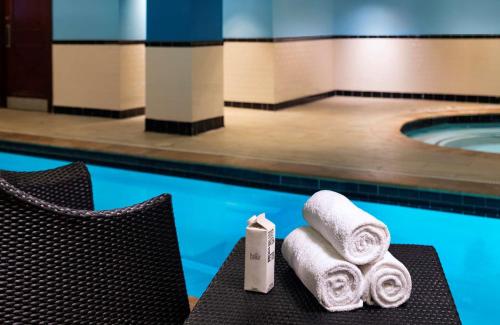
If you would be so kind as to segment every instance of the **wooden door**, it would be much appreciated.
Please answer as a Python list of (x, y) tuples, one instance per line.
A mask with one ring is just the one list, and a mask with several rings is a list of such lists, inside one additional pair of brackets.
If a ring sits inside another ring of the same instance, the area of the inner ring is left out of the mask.
[(3, 45), (5, 56), (4, 71), (4, 90), (8, 105), (11, 100), (17, 103), (32, 103), (38, 99), (46, 102), (46, 109), (50, 107), (52, 94), (52, 0), (4, 0), (4, 30)]

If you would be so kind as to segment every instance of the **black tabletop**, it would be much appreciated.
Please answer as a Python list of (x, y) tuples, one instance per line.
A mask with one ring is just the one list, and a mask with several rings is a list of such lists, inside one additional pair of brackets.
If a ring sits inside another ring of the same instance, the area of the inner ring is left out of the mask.
[(406, 265), (412, 277), (413, 289), (411, 297), (407, 303), (395, 309), (385, 309), (366, 305), (356, 311), (331, 313), (324, 310), (316, 300), (303, 285), (281, 255), (282, 240), (276, 240), (275, 286), (268, 295), (243, 291), (244, 275), (244, 238), (237, 244), (199, 301), (185, 324), (363, 324), (405, 324), (461, 324), (461, 322), (452, 297), (437, 253), (432, 246), (401, 245), (391, 245), (390, 252), (399, 260)]

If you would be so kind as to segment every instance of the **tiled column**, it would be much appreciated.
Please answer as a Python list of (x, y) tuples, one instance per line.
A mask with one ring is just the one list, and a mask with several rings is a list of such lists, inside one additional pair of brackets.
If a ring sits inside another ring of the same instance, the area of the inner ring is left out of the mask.
[(222, 0), (148, 0), (146, 59), (146, 131), (190, 135), (194, 135), (224, 126), (223, 107), (223, 61), (222, 16)]
[(98, 116), (116, 118), (124, 118), (144, 114), (145, 100), (145, 47), (144, 43), (145, 33), (146, 0), (53, 0), (54, 19), (53, 64), (53, 100), (55, 113)]

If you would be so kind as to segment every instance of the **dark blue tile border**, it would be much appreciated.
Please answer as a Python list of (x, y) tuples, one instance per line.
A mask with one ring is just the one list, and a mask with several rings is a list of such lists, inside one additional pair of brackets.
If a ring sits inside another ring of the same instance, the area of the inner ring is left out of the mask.
[(0, 140), (0, 151), (42, 156), (72, 161), (78, 160), (94, 164), (154, 173), (220, 182), (230, 184), (310, 195), (321, 189), (326, 189), (340, 192), (352, 199), (387, 204), (451, 212), (496, 218), (500, 218), (500, 197), (488, 197), (459, 193), (447, 193), (434, 190), (409, 188), (392, 185), (381, 185), (369, 183), (339, 180), (333, 180), (277, 174), (226, 167), (200, 164), (169, 161), (133, 156), (31, 144)]
[(317, 190), (321, 187), (319, 185), (320, 183), (318, 179), (289, 176), (281, 176), (281, 185), (289, 187), (301, 188), (313, 190)]

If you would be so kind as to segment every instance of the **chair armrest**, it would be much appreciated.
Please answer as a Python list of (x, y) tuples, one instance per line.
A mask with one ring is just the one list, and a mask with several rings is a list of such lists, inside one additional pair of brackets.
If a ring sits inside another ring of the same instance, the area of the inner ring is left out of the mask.
[(34, 172), (22, 172), (0, 171), (0, 177), (4, 178), (9, 183), (21, 190), (32, 195), (37, 198), (59, 206), (80, 210), (93, 210), (94, 206), (90, 174), (84, 163), (78, 162), (51, 170)]

